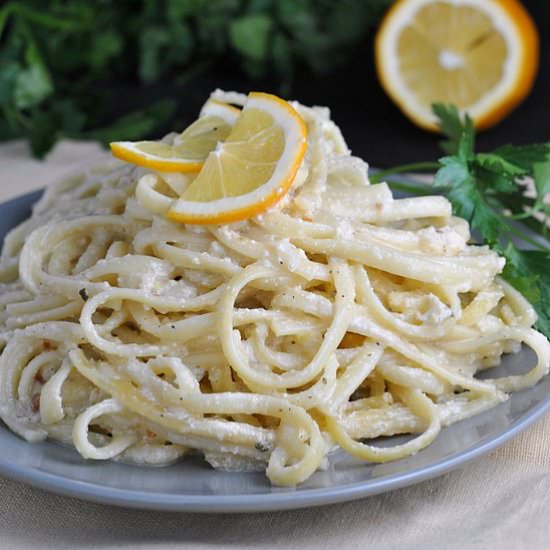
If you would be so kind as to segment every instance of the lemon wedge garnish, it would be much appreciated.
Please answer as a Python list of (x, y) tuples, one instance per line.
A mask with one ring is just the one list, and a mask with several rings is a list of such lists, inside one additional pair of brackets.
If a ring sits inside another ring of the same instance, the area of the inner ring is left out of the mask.
[(198, 119), (175, 138), (172, 145), (159, 141), (139, 141), (135, 142), (127, 141), (112, 142), (110, 145), (113, 156), (134, 164), (155, 170), (169, 172), (198, 172), (209, 153), (215, 148), (217, 143), (226, 139), (240, 114), (240, 109), (213, 99), (209, 99), (202, 108)]
[(289, 189), (301, 164), (306, 149), (307, 133), (304, 121), (289, 103), (271, 94), (251, 92), (239, 117), (225, 141), (219, 143), (206, 159), (201, 170), (195, 179), (172, 205), (167, 215), (171, 219), (186, 223), (205, 224), (225, 223), (244, 219), (263, 211), (278, 201)]

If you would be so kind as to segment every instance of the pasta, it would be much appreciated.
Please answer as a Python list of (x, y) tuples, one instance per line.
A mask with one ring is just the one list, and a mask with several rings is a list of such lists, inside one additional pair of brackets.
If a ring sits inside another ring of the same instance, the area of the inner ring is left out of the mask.
[[(534, 385), (549, 371), (550, 343), (532, 327), (537, 315), (526, 300), (498, 276), (505, 261), (486, 247), (471, 244), (467, 222), (452, 216), (450, 204), (442, 197), (395, 199), (386, 184), (369, 185), (366, 163), (352, 155), (327, 109), (293, 104), (308, 126), (308, 152), (291, 191), (277, 206), (249, 220), (218, 226), (182, 225), (166, 220), (165, 211), (191, 180), (191, 175), (155, 173), (113, 161), (47, 189), (28, 219), (6, 236), (0, 263), (0, 344), (0, 416), (9, 428), (31, 442), (50, 438), (73, 446), (84, 458), (166, 465), (191, 452), (200, 452), (214, 468), (265, 471), (272, 484), (291, 486), (301, 483), (326, 465), (329, 452), (339, 447), (364, 461), (383, 462), (412, 455), (431, 443), (443, 427), (496, 406), (513, 392)], [(536, 353), (536, 364), (525, 374), (483, 380), (475, 375), (500, 363), (503, 354), (517, 352), (524, 343)], [(370, 440), (398, 434), (413, 434), (405, 443), (383, 448)], [(241, 105), (245, 96), (218, 91), (212, 97)]]

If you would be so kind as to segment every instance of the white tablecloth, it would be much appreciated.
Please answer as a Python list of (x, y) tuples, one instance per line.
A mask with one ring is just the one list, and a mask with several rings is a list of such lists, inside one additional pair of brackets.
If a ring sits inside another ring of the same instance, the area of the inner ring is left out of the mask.
[[(237, 515), (206, 515), (136, 511), (89, 503), (52, 494), (0, 477), (0, 549), (86, 548), (154, 548), (160, 550), (176, 548), (197, 549), (226, 547), (233, 548), (311, 548), (317, 550), (382, 548), (386, 550), (401, 549), (550, 549), (550, 414), (498, 450), (465, 466), (460, 470), (406, 489), (346, 504), (286, 512)], [(16, 142), (0, 146), (0, 201), (41, 187), (78, 168), (84, 160), (92, 163), (102, 155), (96, 144), (67, 142), (58, 145), (45, 162), (32, 161), (24, 144)]]

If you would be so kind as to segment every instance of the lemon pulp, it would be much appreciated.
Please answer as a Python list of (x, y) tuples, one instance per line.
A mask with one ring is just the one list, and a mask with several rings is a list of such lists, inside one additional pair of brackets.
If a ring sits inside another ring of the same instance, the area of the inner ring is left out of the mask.
[(502, 36), (494, 27), (494, 23), (488, 16), (477, 9), (466, 6), (457, 6), (444, 2), (438, 2), (419, 9), (415, 15), (411, 25), (404, 28), (398, 40), (397, 49), (400, 60), (400, 70), (406, 84), (422, 103), (429, 104), (444, 98), (462, 108), (477, 102), (502, 79), (504, 64), (508, 56), (507, 44)]
[(270, 179), (284, 148), (284, 134), (281, 128), (275, 124), (270, 114), (256, 109), (248, 109), (243, 112), (226, 141), (210, 153), (197, 177), (181, 197), (185, 200), (200, 202), (208, 202), (221, 198), (238, 196), (252, 191)]

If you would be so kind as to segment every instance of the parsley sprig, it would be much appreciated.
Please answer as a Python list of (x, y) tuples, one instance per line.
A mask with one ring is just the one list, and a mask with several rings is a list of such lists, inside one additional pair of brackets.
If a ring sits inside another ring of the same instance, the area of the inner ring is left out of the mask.
[[(61, 138), (94, 139), (106, 143), (113, 140), (138, 140), (167, 130), (179, 104), (183, 114), (189, 111), (185, 107), (195, 94), (198, 78), (203, 75), (207, 82), (214, 79), (206, 73), (230, 75), (239, 71), (250, 78), (277, 79), (288, 96), (294, 75), (305, 68), (315, 73), (326, 73), (346, 61), (393, 0), (202, 0), (141, 0), (127, 1), (97, 0), (14, 0), (0, 3), (0, 140), (26, 138), (35, 156), (42, 157)], [(152, 105), (151, 97), (167, 98)]]
[[(517, 146), (505, 145), (488, 153), (475, 151), (475, 130), (471, 118), (466, 114), (463, 118), (454, 105), (433, 104), (433, 109), (446, 140), (441, 143), (442, 149), (448, 154), (435, 162), (423, 162), (390, 168), (376, 173), (370, 180), (377, 182), (390, 177), (390, 186), (419, 196), (433, 192), (433, 187), (446, 196), (452, 204), (454, 214), (467, 220), (480, 241), (505, 257), (506, 263), (502, 276), (525, 296), (534, 306), (538, 314), (537, 328), (550, 338), (550, 248), (547, 240), (549, 232), (550, 204), (544, 200), (550, 195), (550, 144), (538, 144)], [(391, 176), (398, 173), (436, 170), (433, 186), (392, 181)]]

